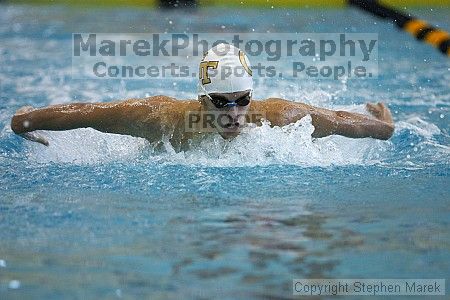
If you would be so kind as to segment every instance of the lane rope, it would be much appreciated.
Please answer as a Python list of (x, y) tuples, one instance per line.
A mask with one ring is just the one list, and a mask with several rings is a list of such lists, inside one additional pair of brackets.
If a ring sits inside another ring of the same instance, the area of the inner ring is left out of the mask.
[(381, 18), (393, 21), (398, 27), (414, 36), (418, 40), (428, 43), (439, 50), (443, 54), (450, 57), (450, 34), (442, 29), (434, 27), (425, 21), (398, 11), (382, 4), (376, 0), (348, 0), (349, 5), (353, 6), (370, 13)]

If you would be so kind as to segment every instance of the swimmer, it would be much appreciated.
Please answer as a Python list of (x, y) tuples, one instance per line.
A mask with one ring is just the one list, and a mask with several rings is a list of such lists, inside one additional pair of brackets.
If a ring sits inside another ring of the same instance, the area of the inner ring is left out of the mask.
[[(295, 122), (310, 114), (314, 130), (311, 137), (318, 138), (333, 135), (339, 135), (351, 138), (372, 138), (386, 140), (392, 136), (394, 129), (394, 123), (389, 109), (382, 103), (367, 103), (366, 107), (370, 115), (331, 110), (278, 98), (271, 98), (259, 101), (253, 100), (253, 83), (252, 74), (247, 56), (240, 50), (228, 44), (219, 44), (206, 52), (200, 64), (200, 73), (198, 85), (198, 99), (181, 101), (162, 95), (145, 98), (105, 103), (78, 103), (55, 105), (37, 109), (30, 106), (20, 108), (12, 118), (11, 127), (15, 133), (29, 140), (48, 146), (48, 140), (34, 131), (39, 130), (61, 131), (82, 128), (92, 128), (105, 133), (112, 133), (144, 138), (153, 143), (160, 143), (166, 136), (175, 149), (182, 150), (198, 135), (207, 134), (200, 130), (187, 128), (186, 116), (206, 114), (226, 116), (225, 121), (220, 124), (214, 123), (214, 130), (225, 139), (235, 138), (248, 123), (247, 116), (253, 114), (260, 115), (273, 126), (284, 126)], [(234, 71), (228, 76), (222, 76), (230, 70)], [(260, 125), (260, 119), (254, 123)]]

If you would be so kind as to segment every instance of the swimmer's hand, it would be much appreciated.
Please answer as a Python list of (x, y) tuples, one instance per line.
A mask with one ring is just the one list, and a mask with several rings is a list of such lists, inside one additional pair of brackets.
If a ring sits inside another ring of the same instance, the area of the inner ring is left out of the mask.
[[(24, 106), (17, 110), (12, 120), (11, 127), (16, 134), (28, 140), (39, 143), (46, 146), (49, 146), (49, 141), (48, 143), (47, 139), (35, 132), (24, 132), (20, 133), (18, 124), (15, 122), (19, 117), (24, 115), (34, 110), (35, 109), (31, 106)], [(27, 124), (22, 124), (22, 127), (27, 128)], [(27, 122), (26, 120), (22, 123)]]
[(389, 109), (384, 103), (379, 102), (377, 103), (366, 103), (366, 108), (371, 115), (377, 119), (381, 121), (385, 122), (389, 124), (393, 124), (393, 121), (391, 113)]

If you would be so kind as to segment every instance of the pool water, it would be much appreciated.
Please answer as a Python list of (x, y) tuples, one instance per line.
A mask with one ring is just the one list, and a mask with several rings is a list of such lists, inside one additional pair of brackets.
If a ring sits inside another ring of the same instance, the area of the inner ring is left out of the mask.
[[(450, 61), (430, 46), (418, 42), (389, 24), (354, 10), (251, 10), (203, 9), (189, 13), (149, 11), (129, 8), (90, 8), (2, 5), (0, 11), (0, 299), (145, 298), (157, 299), (196, 298), (210, 299), (291, 298), (293, 278), (443, 278), (450, 279), (450, 164)], [(313, 127), (307, 118), (284, 129), (265, 126), (253, 130), (228, 143), (215, 136), (206, 138), (195, 149), (178, 153), (169, 147), (165, 152), (156, 152), (143, 139), (100, 133), (88, 128), (66, 132), (43, 132), (52, 145), (47, 148), (21, 139), (13, 134), (9, 125), (11, 116), (22, 105), (41, 106), (60, 103), (106, 101), (163, 94), (183, 99), (195, 99), (196, 87), (195, 81), (160, 81), (76, 80), (71, 78), (71, 32), (133, 33), (154, 32), (253, 32), (261, 32), (367, 32), (379, 34), (379, 78), (374, 80), (256, 80), (255, 98), (276, 96), (320, 106), (363, 112), (365, 102), (382, 101), (388, 103), (396, 123), (395, 135), (388, 142), (369, 139), (353, 140), (336, 136), (315, 140), (309, 138)], [(449, 10), (422, 10), (412, 12), (437, 25), (450, 29)]]

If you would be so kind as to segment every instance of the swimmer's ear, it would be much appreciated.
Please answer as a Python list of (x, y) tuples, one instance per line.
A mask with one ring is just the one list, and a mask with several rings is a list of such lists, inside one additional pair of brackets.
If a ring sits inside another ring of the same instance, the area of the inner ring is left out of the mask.
[(49, 146), (49, 141), (48, 143), (47, 139), (40, 135), (36, 133), (27, 132), (27, 133), (18, 134), (22, 137), (28, 140), (39, 143), (46, 146)]

